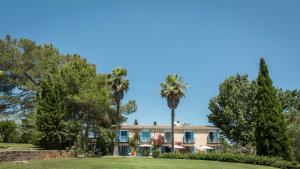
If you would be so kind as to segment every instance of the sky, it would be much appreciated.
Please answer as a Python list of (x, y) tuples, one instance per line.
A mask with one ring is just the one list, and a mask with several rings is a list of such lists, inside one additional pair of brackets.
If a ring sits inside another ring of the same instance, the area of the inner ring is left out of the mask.
[(130, 82), (130, 89), (124, 98), (124, 102), (135, 99), (139, 109), (133, 114), (128, 116), (128, 124), (132, 124), (135, 118), (142, 124), (153, 124), (153, 120), (160, 124), (170, 124), (170, 111), (167, 106), (166, 100), (160, 97), (160, 84), (168, 74), (179, 74), (189, 85), (186, 96), (180, 103), (176, 111), (176, 120), (195, 125), (209, 125), (207, 116), (210, 112), (208, 108), (209, 99), (218, 94), (218, 86), (229, 76), (239, 74), (248, 74), (250, 80), (256, 79), (258, 73), (259, 59), (262, 57), (266, 59), (274, 86), (286, 89), (300, 89), (300, 0), (294, 0), (163, 0), (85, 0), (35, 0), (0, 0), (0, 35), (2, 39), (8, 33), (14, 38), (28, 38), (35, 41), (39, 44), (51, 43), (64, 54), (72, 54), (76, 53), (87, 59), (89, 63), (97, 64), (97, 73), (110, 73), (114, 67), (123, 67), (128, 69), (128, 78)]

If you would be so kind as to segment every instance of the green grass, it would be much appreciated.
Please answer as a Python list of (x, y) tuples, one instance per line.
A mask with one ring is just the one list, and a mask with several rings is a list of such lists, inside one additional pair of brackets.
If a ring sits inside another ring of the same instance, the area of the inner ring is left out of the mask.
[(139, 158), (114, 158), (92, 158), (76, 159), (72, 158), (68, 159), (37, 160), (33, 161), (30, 161), (26, 164), (15, 164), (14, 162), (4, 163), (0, 163), (0, 169), (62, 169), (273, 169), (275, 168), (262, 166), (245, 164), (224, 162), (210, 161), (193, 160), (167, 159)]
[(0, 151), (16, 150), (35, 150), (38, 148), (34, 146), (35, 145), (29, 144), (13, 143), (0, 143)]

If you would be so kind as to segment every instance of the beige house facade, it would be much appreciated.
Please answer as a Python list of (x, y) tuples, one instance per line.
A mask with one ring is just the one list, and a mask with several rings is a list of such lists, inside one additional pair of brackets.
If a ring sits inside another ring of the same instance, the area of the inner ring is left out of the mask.
[[(130, 139), (134, 137), (135, 133), (139, 135), (139, 141), (137, 155), (144, 156), (151, 155), (152, 153), (155, 139), (162, 138), (162, 143), (159, 149), (162, 153), (171, 151), (171, 126), (155, 125), (121, 125), (118, 132), (119, 152), (120, 155), (125, 156), (131, 155), (132, 149), (130, 145)], [(220, 129), (213, 126), (198, 126), (186, 125), (182, 126), (177, 124), (174, 128), (174, 138), (175, 150), (182, 152), (188, 152), (195, 153), (199, 151), (207, 151), (202, 147), (210, 147), (217, 151), (220, 147), (220, 140), (219, 142), (220, 134)]]

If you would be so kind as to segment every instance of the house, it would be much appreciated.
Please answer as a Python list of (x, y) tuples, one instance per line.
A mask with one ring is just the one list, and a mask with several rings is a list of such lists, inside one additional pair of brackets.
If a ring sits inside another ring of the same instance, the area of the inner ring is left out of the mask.
[[(153, 148), (153, 140), (159, 137), (163, 139), (162, 144), (159, 149), (162, 153), (171, 151), (171, 126), (155, 125), (121, 125), (118, 133), (119, 151), (119, 155), (126, 156), (130, 155), (131, 149), (129, 141), (135, 134), (139, 134), (139, 143), (138, 148), (137, 155), (141, 156), (146, 155), (151, 155)], [(204, 126), (180, 125), (178, 124), (174, 126), (174, 143), (178, 149), (177, 151), (194, 153), (200, 151), (202, 146), (208, 146), (216, 149), (220, 149), (219, 135), (220, 137), (220, 129), (213, 126)]]

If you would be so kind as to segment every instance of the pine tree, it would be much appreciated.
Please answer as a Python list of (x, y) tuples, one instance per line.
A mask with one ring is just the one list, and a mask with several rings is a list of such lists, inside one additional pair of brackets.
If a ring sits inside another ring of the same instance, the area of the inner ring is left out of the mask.
[(61, 105), (61, 101), (58, 88), (49, 76), (42, 81), (41, 86), (41, 91), (37, 97), (37, 107), (36, 111), (37, 115), (36, 120), (37, 130), (37, 134), (35, 142), (38, 146), (48, 149), (61, 149), (63, 140), (65, 135), (65, 127), (63, 119), (63, 114)]
[(281, 107), (279, 100), (276, 95), (276, 89), (272, 86), (272, 81), (269, 76), (269, 72), (266, 64), (263, 58), (260, 61), (260, 68), (258, 77), (257, 82), (258, 86), (257, 97), (257, 111), (256, 122), (255, 135), (256, 143), (257, 155), (270, 156), (278, 156), (283, 158), (287, 160), (292, 160), (293, 158), (291, 146), (287, 130), (287, 125), (284, 120), (284, 116), (282, 112)]

